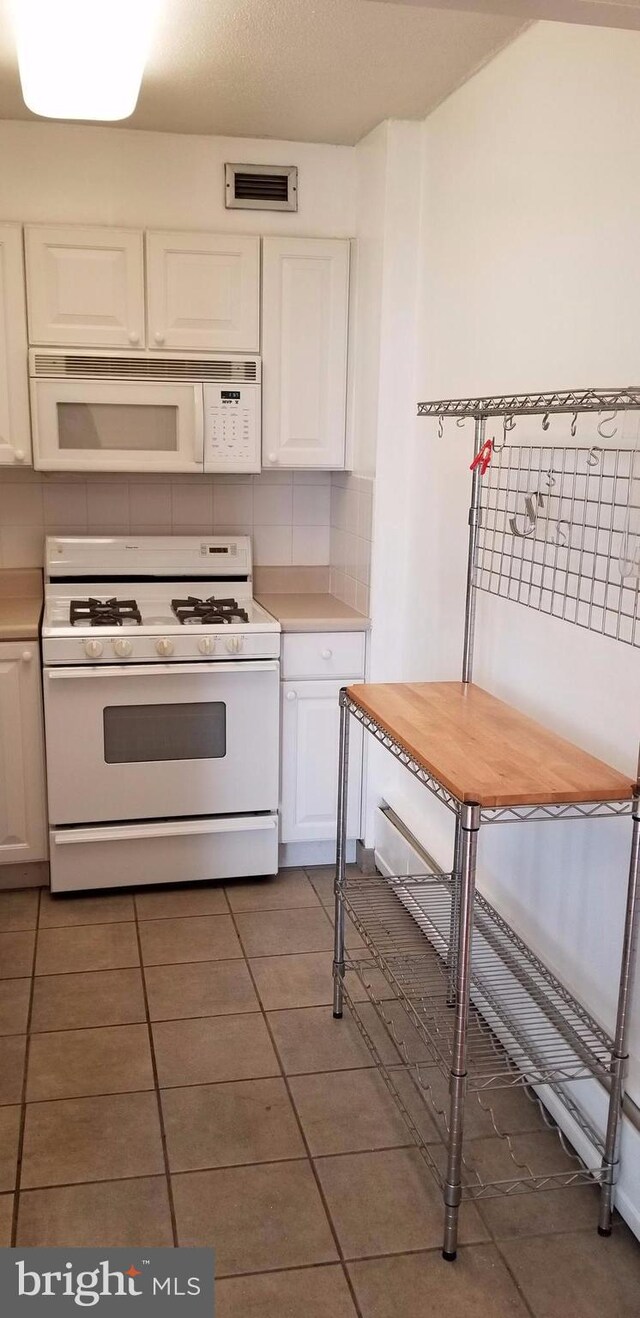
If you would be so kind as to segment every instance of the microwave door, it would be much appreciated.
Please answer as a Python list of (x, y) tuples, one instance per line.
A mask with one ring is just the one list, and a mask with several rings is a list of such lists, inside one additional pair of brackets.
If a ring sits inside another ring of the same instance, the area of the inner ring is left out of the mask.
[(161, 383), (134, 381), (49, 379), (31, 381), (34, 434), (34, 466), (41, 470), (150, 471), (201, 472), (203, 468), (203, 389), (200, 383)]

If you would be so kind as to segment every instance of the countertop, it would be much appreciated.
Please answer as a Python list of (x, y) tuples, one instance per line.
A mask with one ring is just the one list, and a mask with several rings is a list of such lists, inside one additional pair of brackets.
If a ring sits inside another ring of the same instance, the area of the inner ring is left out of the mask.
[(491, 809), (511, 806), (629, 800), (634, 790), (631, 779), (477, 686), (457, 682), (406, 684), (363, 684), (347, 688), (350, 699), (419, 764), (460, 802), (472, 802)]
[(346, 631), (362, 631), (368, 629), (370, 621), (367, 617), (329, 593), (319, 592), (283, 592), (281, 593), (261, 593), (256, 596), (258, 602), (279, 621), (283, 632)]
[(43, 597), (42, 574), (38, 569), (0, 569), (0, 640), (6, 641), (34, 639), (38, 639)]

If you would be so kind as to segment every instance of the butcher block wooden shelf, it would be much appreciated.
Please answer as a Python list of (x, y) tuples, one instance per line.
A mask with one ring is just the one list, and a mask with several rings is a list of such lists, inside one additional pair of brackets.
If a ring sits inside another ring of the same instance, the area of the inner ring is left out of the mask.
[(457, 800), (487, 807), (625, 800), (633, 797), (634, 785), (629, 778), (475, 685), (458, 682), (350, 685), (347, 697), (403, 748), (414, 760), (449, 791)]

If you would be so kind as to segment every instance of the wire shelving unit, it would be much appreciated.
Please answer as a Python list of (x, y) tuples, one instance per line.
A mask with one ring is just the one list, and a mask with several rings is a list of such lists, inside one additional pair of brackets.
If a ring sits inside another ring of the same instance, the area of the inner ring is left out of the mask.
[[(628, 1016), (638, 928), (640, 861), (640, 786), (474, 686), (472, 679), (477, 590), (484, 590), (633, 646), (640, 646), (640, 452), (635, 448), (549, 443), (550, 415), (567, 415), (573, 442), (581, 413), (607, 413), (597, 430), (609, 442), (619, 413), (640, 412), (640, 389), (628, 388), (451, 400), (418, 404), (418, 415), (436, 417), (441, 435), (446, 418), (474, 421), (462, 682), (352, 686), (341, 691), (333, 1012), (339, 1019), (345, 1001), (444, 1196), (444, 1258), (455, 1259), (460, 1201), (587, 1185), (600, 1187), (599, 1233), (609, 1235), (619, 1163), (619, 1136), (627, 1051)], [(622, 931), (617, 1016), (613, 1035), (608, 1033), (476, 889), (478, 836), (485, 824), (596, 819), (630, 819), (632, 836), (624, 927)], [(350, 720), (355, 720), (456, 817), (452, 872), (393, 876), (348, 876), (345, 863)], [(564, 1151), (557, 1166), (531, 1156), (500, 1126), (500, 1094), (523, 1089), (539, 1106), (546, 1125), (556, 1128), (540, 1100), (551, 1095), (561, 1101), (578, 1131), (596, 1152), (597, 1165), (586, 1166), (558, 1131)], [(465, 1106), (477, 1101), (508, 1154), (509, 1170), (500, 1178), (485, 1177), (469, 1156), (464, 1140)], [(580, 1104), (580, 1083), (595, 1076), (609, 1091), (607, 1130), (600, 1133)], [(354, 975), (396, 1045), (397, 1063), (384, 1058), (350, 983)], [(542, 418), (543, 443), (514, 444), (512, 433), (519, 417)], [(348, 956), (344, 939), (346, 913), (364, 942), (364, 952)], [(445, 1143), (445, 1157), (415, 1109), (425, 1103)], [(502, 442), (486, 441), (486, 423), (502, 421)]]

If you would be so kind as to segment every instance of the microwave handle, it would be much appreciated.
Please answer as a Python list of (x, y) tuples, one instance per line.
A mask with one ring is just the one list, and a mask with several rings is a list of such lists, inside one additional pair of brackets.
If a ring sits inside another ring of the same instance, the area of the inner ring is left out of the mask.
[(163, 675), (181, 676), (186, 674), (212, 676), (231, 673), (237, 676), (261, 672), (277, 672), (279, 668), (278, 659), (261, 661), (249, 661), (197, 663), (192, 664), (186, 663), (131, 665), (81, 665), (74, 667), (57, 667), (46, 669), (45, 673), (48, 681), (97, 678), (101, 676), (110, 677), (143, 676), (147, 678)]
[(196, 386), (195, 415), (194, 456), (194, 461), (204, 469), (204, 409), (205, 389), (204, 385)]

